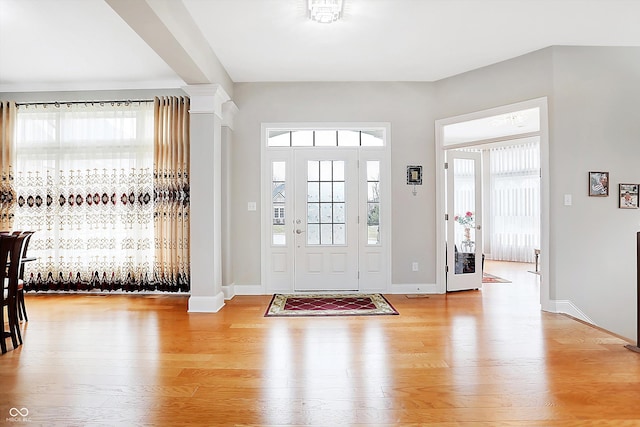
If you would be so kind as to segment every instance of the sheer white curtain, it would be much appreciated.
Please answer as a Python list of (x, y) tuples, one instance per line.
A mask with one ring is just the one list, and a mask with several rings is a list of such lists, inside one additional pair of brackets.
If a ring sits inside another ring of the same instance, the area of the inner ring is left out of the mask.
[[(476, 203), (475, 198), (476, 191), (475, 178), (476, 171), (473, 160), (465, 159), (454, 159), (454, 174), (453, 179), (455, 180), (454, 207), (454, 222), (456, 223), (454, 227), (454, 240), (459, 251), (463, 250), (461, 244), (465, 239), (465, 228), (470, 226), (472, 235), (472, 241), (475, 241), (475, 220), (476, 216), (475, 207)], [(466, 218), (470, 221), (467, 226), (461, 224), (460, 220)], [(475, 150), (464, 149), (458, 151), (473, 151)]]
[(491, 255), (493, 259), (500, 260), (524, 262), (534, 262), (534, 249), (540, 246), (540, 170), (539, 141), (525, 144), (491, 149), (489, 155), (490, 167), (490, 233)]
[(16, 185), (17, 202), (14, 229), (36, 230), (29, 247), (29, 254), (38, 257), (38, 261), (26, 264), (27, 290), (81, 290), (97, 288), (103, 290), (134, 290), (153, 289), (151, 282), (154, 252), (153, 207), (153, 102), (119, 102), (111, 103), (24, 105), (18, 107), (16, 126)]

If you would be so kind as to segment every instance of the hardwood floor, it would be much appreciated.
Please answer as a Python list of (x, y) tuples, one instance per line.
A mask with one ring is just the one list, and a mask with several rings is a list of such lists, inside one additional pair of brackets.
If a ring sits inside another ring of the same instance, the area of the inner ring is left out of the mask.
[[(26, 295), (29, 322), (23, 324), (24, 345), (0, 357), (0, 424), (85, 426), (94, 425), (312, 425), (544, 426), (569, 426), (640, 425), (640, 355), (624, 348), (626, 341), (563, 315), (540, 312), (538, 304), (538, 276), (526, 272), (532, 265), (487, 262), (486, 271), (513, 281), (484, 285), (482, 290), (408, 299), (405, 295), (386, 295), (401, 315), (389, 316), (310, 318), (263, 318), (270, 296), (237, 296), (217, 314), (188, 314), (186, 296), (148, 296)], [(29, 410), (24, 419), (12, 408)]]

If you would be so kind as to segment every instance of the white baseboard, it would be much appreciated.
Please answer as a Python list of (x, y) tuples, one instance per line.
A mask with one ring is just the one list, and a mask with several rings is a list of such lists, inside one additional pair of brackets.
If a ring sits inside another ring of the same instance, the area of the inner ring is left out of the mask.
[(190, 313), (194, 312), (216, 313), (225, 305), (224, 300), (224, 294), (225, 293), (221, 292), (214, 296), (190, 296), (189, 300), (188, 309)]
[(393, 294), (438, 294), (443, 292), (439, 292), (437, 287), (435, 283), (421, 283), (417, 284), (394, 284), (391, 286), (390, 293)]
[[(435, 283), (420, 283), (416, 284), (394, 284), (387, 290), (373, 290), (369, 289), (360, 291), (363, 293), (379, 293), (402, 294), (438, 294), (443, 292), (439, 292)], [(230, 299), (236, 295), (269, 295), (275, 293), (295, 293), (295, 291), (290, 290), (279, 290), (265, 291), (261, 285), (237, 285), (233, 284), (233, 293), (226, 293), (231, 291), (229, 290), (225, 290), (225, 286), (223, 286), (223, 290), (225, 293), (225, 299)], [(228, 294), (230, 298), (226, 298)]]
[(591, 319), (569, 300), (554, 300), (553, 304), (556, 313), (560, 313), (567, 314), (573, 317), (593, 325), (597, 326), (595, 322)]
[(235, 290), (235, 285), (236, 284), (232, 283), (231, 284), (222, 286), (222, 291), (224, 295), (224, 300), (230, 300), (236, 295)]
[(271, 293), (265, 293), (261, 285), (234, 285), (235, 295), (266, 295)]

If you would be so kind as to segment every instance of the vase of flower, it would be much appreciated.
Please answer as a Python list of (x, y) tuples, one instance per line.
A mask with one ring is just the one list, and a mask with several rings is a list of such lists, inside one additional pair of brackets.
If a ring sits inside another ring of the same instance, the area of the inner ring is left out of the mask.
[(474, 227), (475, 218), (473, 212), (468, 211), (463, 215), (455, 215), (454, 220), (462, 226), (464, 227), (464, 242), (471, 242), (471, 228)]

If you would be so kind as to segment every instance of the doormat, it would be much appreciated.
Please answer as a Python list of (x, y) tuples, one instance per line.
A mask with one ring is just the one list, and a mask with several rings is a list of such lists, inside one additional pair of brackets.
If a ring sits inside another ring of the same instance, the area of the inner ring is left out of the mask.
[(483, 278), (482, 282), (485, 283), (510, 283), (512, 282), (508, 280), (488, 273), (483, 272)]
[(323, 316), (351, 316), (374, 315), (399, 315), (396, 309), (380, 294), (304, 294), (300, 295), (282, 294), (275, 294), (272, 299), (265, 313), (265, 317)]

